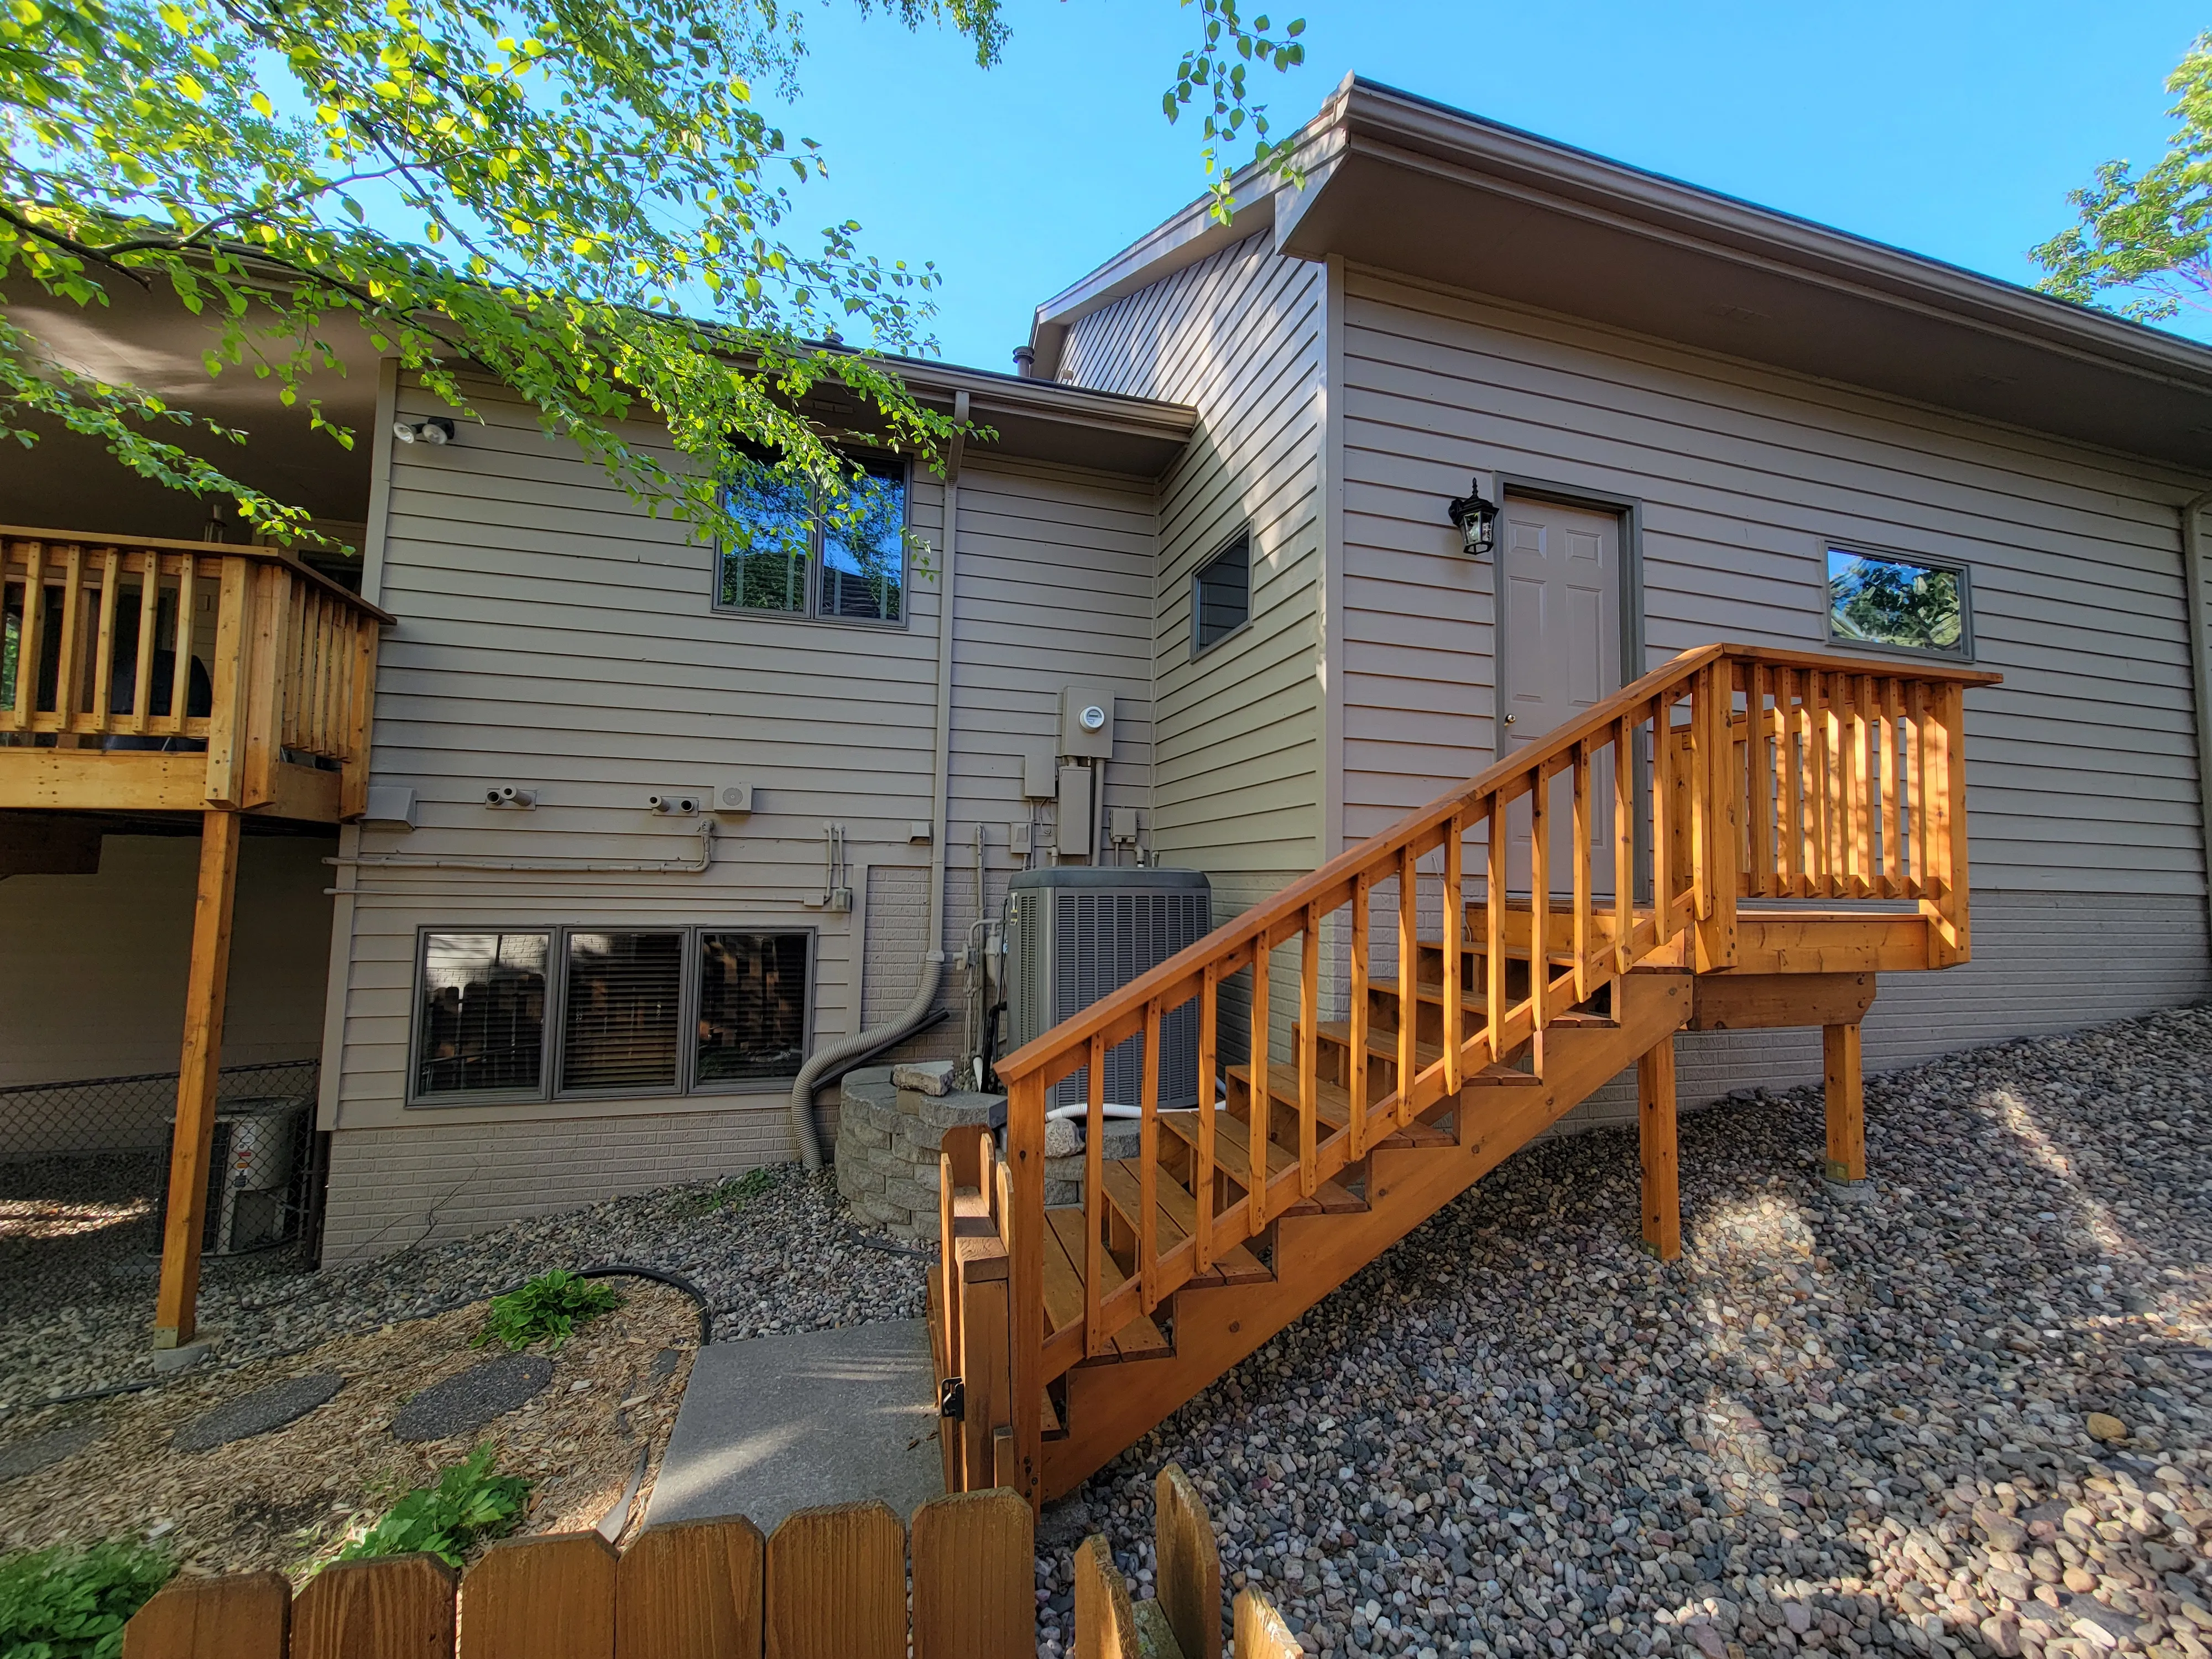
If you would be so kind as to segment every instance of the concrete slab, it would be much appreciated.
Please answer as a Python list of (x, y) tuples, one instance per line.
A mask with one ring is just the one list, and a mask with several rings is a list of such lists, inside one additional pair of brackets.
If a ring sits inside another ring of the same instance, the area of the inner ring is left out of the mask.
[(880, 1498), (903, 1518), (943, 1490), (933, 1376), (927, 1322), (909, 1320), (712, 1345), (697, 1354), (646, 1514), (648, 1525), (743, 1513), (766, 1534), (794, 1509)]

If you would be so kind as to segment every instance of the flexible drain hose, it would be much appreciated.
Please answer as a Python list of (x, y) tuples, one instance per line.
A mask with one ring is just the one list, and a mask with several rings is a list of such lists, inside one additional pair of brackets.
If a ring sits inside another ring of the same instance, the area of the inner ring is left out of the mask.
[(790, 1099), (790, 1116), (806, 1170), (818, 1174), (825, 1166), (811, 1100), (817, 1079), (847, 1060), (890, 1045), (921, 1025), (932, 1013), (943, 976), (945, 960), (941, 951), (932, 951), (925, 960), (921, 984), (908, 1006), (891, 1020), (846, 1038), (816, 1054), (802, 1068), (793, 1085)]

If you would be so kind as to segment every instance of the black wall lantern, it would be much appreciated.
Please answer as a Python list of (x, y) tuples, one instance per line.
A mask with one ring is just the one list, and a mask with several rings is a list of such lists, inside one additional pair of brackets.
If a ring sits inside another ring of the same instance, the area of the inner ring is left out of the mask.
[(1492, 551), (1498, 507), (1480, 494), (1479, 477), (1471, 481), (1469, 495), (1451, 500), (1447, 512), (1450, 522), (1462, 533), (1463, 551), (1471, 557), (1480, 557)]

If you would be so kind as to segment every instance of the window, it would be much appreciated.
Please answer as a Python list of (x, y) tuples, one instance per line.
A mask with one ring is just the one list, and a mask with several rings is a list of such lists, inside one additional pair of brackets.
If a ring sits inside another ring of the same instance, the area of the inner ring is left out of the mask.
[(418, 1000), (409, 1097), (420, 1104), (564, 1096), (663, 1096), (741, 1088), (794, 1078), (805, 1056), (810, 1029), (811, 933), (711, 927), (623, 930), (589, 928), (424, 933), (420, 939)]
[(564, 1091), (669, 1092), (678, 1089), (684, 936), (678, 932), (653, 933), (579, 933), (568, 934), (562, 1019), (562, 1038), (561, 1086)]
[(1250, 596), (1250, 544), (1249, 532), (1239, 534), (1198, 571), (1194, 580), (1193, 607), (1194, 653), (1204, 652), (1249, 621)]
[(702, 1085), (796, 1076), (805, 1053), (809, 938), (802, 933), (702, 933), (699, 935), (696, 1081)]
[(907, 492), (904, 467), (896, 463), (867, 461), (842, 508), (830, 514), (807, 482), (780, 477), (758, 452), (747, 450), (735, 455), (724, 500), (745, 532), (744, 545), (722, 548), (718, 557), (716, 607), (887, 623), (902, 623), (906, 573)]
[(542, 933), (429, 933), (424, 937), (414, 1091), (417, 1097), (541, 1091), (545, 1025), (549, 934)]
[(1972, 648), (1967, 571), (1963, 568), (1885, 554), (1867, 553), (1832, 547), (1827, 551), (1828, 627), (1832, 641), (1948, 656), (1969, 656)]

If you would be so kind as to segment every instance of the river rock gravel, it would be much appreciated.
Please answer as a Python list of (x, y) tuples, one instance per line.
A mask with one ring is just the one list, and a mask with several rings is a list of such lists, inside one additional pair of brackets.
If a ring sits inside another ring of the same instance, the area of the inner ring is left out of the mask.
[[(696, 1282), (714, 1307), (716, 1340), (922, 1316), (925, 1261), (861, 1242), (828, 1176), (811, 1176), (790, 1164), (714, 1183), (674, 1188), (510, 1224), (465, 1240), (405, 1250), (369, 1261), (310, 1273), (295, 1253), (210, 1261), (200, 1304), (200, 1326), (217, 1337), (220, 1365), (302, 1351), (338, 1336), (437, 1313), (510, 1287), (548, 1269), (627, 1262), (674, 1271)], [(15, 1192), (0, 1209), (0, 1280), (16, 1288), (0, 1297), (0, 1420), (63, 1395), (153, 1378), (145, 1344), (155, 1285), (151, 1218), (103, 1195), (73, 1192), (60, 1199)]]
[[(1066, 1642), (1074, 1543), (1103, 1529), (1140, 1597), (1150, 1588), (1152, 1474), (1178, 1460), (1207, 1497), (1231, 1584), (1264, 1589), (1312, 1653), (1400, 1656), (1651, 1654), (1723, 1659), (1790, 1652), (2087, 1656), (2118, 1651), (2202, 1659), (2212, 1647), (2212, 1012), (2193, 1007), (2055, 1039), (2012, 1042), (1867, 1080), (1871, 1191), (1841, 1192), (1822, 1180), (1822, 1114), (1817, 1090), (1737, 1097), (1683, 1120), (1684, 1256), (1663, 1266), (1640, 1253), (1635, 1139), (1611, 1131), (1546, 1143), (1512, 1160), (1050, 1511), (1040, 1532), (1039, 1597), (1047, 1655)], [(2123, 1438), (2093, 1438), (2091, 1413), (2117, 1418)]]

